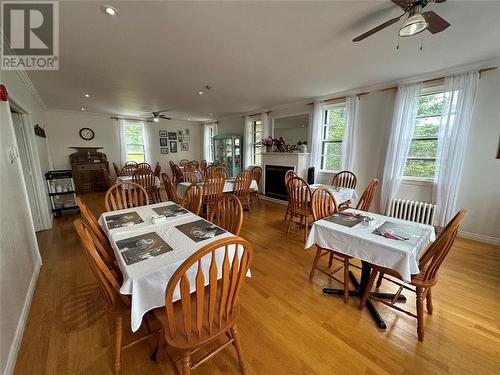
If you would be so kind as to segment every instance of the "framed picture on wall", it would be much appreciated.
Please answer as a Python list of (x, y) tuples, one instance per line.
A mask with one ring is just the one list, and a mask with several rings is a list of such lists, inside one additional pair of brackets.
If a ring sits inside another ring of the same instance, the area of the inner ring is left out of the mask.
[(183, 143), (179, 144), (181, 145), (181, 151), (187, 151), (189, 150), (188, 143)]
[(176, 140), (177, 138), (177, 133), (175, 132), (168, 132), (168, 139), (171, 140)]
[(167, 131), (165, 130), (160, 130), (159, 133), (159, 137), (161, 137), (166, 138), (167, 136)]
[(188, 135), (184, 135), (183, 140), (185, 142), (189, 142), (190, 138), (190, 136)]
[(166, 147), (161, 147), (160, 150), (161, 150), (161, 154), (168, 154), (169, 152), (168, 148)]
[(189, 129), (186, 128), (185, 131), (185, 135), (189, 135), (190, 133), (189, 134)]
[(168, 146), (168, 142), (167, 138), (160, 138), (160, 146), (164, 147)]
[(177, 142), (175, 141), (170, 141), (170, 152), (173, 153), (177, 153)]

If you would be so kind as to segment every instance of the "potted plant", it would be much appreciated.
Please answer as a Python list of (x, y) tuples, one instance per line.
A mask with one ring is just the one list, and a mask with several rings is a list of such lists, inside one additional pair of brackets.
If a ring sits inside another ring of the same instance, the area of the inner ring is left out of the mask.
[(283, 137), (278, 137), (280, 138), (274, 139), (274, 142), (277, 148), (277, 151), (282, 152), (285, 150), (285, 141)]
[(270, 136), (262, 140), (262, 146), (263, 144), (266, 148), (266, 152), (272, 152), (272, 147), (274, 143), (274, 141), (272, 137)]

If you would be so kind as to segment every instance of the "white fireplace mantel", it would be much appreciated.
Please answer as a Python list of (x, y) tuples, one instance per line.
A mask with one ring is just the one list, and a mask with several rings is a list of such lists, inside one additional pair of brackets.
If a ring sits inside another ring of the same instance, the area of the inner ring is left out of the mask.
[(265, 178), (267, 165), (287, 167), (292, 167), (295, 172), (300, 177), (307, 180), (307, 173), (309, 165), (310, 155), (309, 153), (295, 153), (273, 152), (268, 152), (266, 153), (262, 153), (263, 182), (262, 186), (264, 195), (266, 194), (265, 188), (266, 184)]

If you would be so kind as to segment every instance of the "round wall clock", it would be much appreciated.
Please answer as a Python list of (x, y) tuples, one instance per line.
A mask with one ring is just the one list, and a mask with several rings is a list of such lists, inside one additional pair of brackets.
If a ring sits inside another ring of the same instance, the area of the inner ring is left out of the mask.
[(93, 139), (95, 135), (93, 130), (89, 128), (81, 128), (79, 132), (80, 137), (85, 140), (91, 140)]

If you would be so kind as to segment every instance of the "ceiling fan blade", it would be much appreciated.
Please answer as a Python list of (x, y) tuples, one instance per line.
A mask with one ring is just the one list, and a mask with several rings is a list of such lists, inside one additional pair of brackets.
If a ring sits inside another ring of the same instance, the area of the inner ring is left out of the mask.
[(407, 8), (412, 5), (417, 1), (415, 0), (390, 0), (394, 3), (404, 9), (408, 9)]
[(449, 23), (441, 17), (434, 12), (432, 11), (429, 11), (422, 13), (422, 15), (426, 20), (428, 23), (428, 27), (427, 29), (433, 34), (435, 34), (441, 32), (450, 26), (450, 23)]
[(447, 1), (445, 0), (431, 0), (436, 3), (441, 3)]
[(159, 118), (166, 119), (166, 120), (170, 120), (173, 119), (164, 115), (160, 115)]
[(357, 42), (362, 40), (375, 33), (399, 21), (400, 19), (404, 14), (401, 15), (390, 20), (376, 27), (353, 39), (353, 42)]

